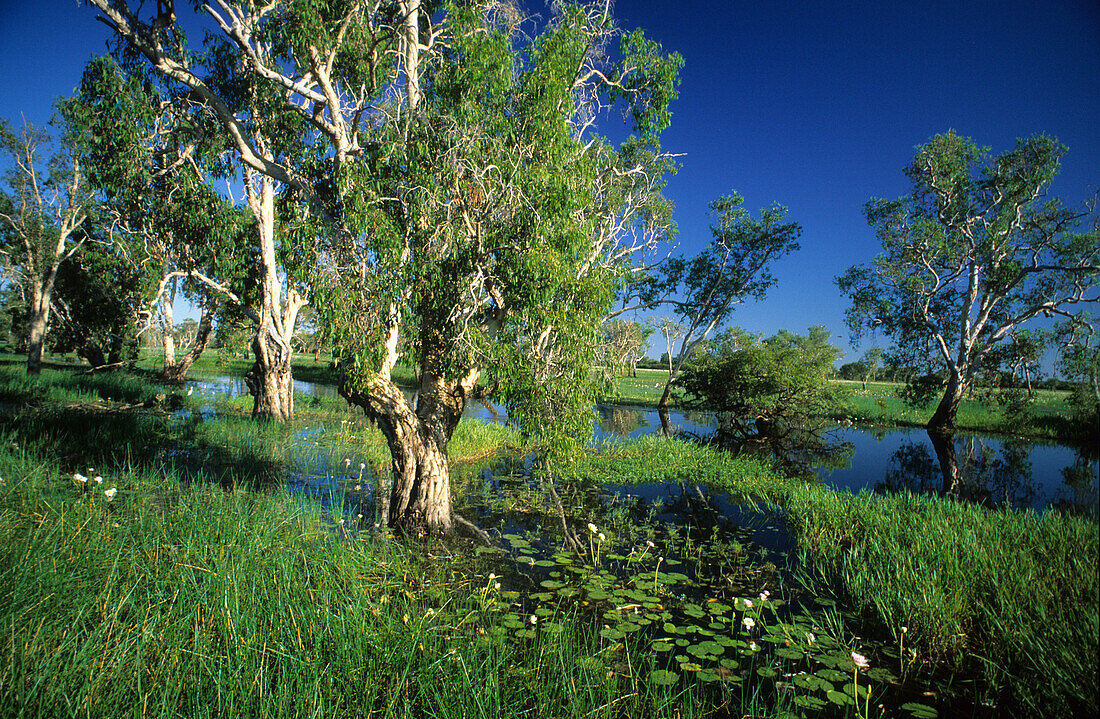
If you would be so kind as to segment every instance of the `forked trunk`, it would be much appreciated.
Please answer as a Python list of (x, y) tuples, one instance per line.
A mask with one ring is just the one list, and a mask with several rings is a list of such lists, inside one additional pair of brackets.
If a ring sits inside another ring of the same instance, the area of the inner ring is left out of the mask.
[(284, 342), (261, 328), (252, 344), (255, 360), (252, 367), (245, 376), (245, 381), (254, 399), (252, 417), (285, 422), (293, 417), (293, 385), (291, 367), (291, 353)]
[(392, 459), (388, 511), (388, 526), (410, 533), (452, 533), (456, 522), (452, 504), (447, 446), (460, 418), (467, 399), (466, 387), (459, 382), (443, 380), (424, 372), (415, 410), (399, 388), (388, 380), (378, 377), (366, 391), (354, 391), (341, 382), (340, 393), (350, 402), (362, 408), (369, 418), (375, 421), (387, 440)]
[(928, 430), (944, 430), (949, 431), (954, 429), (958, 410), (967, 387), (958, 370), (953, 369), (950, 376), (943, 396), (933, 416), (927, 424)]
[(177, 383), (184, 381), (190, 368), (201, 356), (211, 340), (214, 312), (214, 302), (208, 298), (204, 298), (199, 326), (193, 343), (189, 351), (177, 362), (169, 363), (167, 350), (165, 354), (165, 364), (163, 374), (165, 381)]

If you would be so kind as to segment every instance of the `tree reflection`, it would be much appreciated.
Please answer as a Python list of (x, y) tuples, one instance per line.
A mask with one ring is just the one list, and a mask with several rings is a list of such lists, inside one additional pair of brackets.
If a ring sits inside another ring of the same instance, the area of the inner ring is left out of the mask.
[(1033, 506), (1038, 493), (1033, 480), (1029, 446), (1020, 442), (999, 442), (975, 436), (958, 437), (940, 432), (928, 431), (928, 436), (936, 459), (924, 444), (905, 442), (892, 455), (883, 480), (875, 489), (881, 492), (895, 492), (901, 490), (935, 494), (995, 506), (1017, 509)]
[(850, 466), (855, 447), (853, 443), (836, 438), (833, 431), (818, 427), (801, 427), (780, 423), (755, 422), (751, 424), (737, 418), (718, 415), (718, 430), (708, 440), (733, 452), (775, 461), (784, 473), (791, 476), (809, 480), (816, 479), (820, 469), (830, 470), (845, 469)]
[(645, 418), (645, 413), (639, 410), (613, 406), (598, 406), (600, 428), (603, 433), (626, 437), (638, 430), (649, 426), (649, 422)]

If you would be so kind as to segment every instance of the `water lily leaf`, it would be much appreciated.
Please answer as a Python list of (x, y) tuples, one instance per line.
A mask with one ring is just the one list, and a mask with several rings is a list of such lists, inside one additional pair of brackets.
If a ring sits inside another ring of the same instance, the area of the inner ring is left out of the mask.
[(782, 647), (776, 650), (775, 654), (780, 657), (791, 660), (796, 660), (800, 659), (804, 656), (805, 652), (802, 647), (795, 645), (788, 647)]
[(685, 647), (689, 645), (690, 641), (686, 639), (682, 638), (675, 639), (675, 644), (680, 647)]
[(588, 589), (588, 598), (593, 601), (600, 601), (605, 600), (609, 598), (609, 594), (605, 591), (601, 589)]
[(831, 690), (826, 693), (826, 698), (833, 703), (842, 706), (849, 705), (854, 703), (853, 699), (846, 693)]
[(548, 560), (539, 560), (535, 562), (535, 566), (546, 567), (552, 567), (556, 566), (555, 562)]
[(650, 672), (649, 681), (653, 684), (659, 686), (668, 686), (673, 684), (679, 679), (679, 675), (673, 672), (666, 670), (655, 670)]
[(915, 702), (903, 703), (900, 708), (911, 713), (914, 719), (936, 719), (938, 712), (935, 708), (927, 705)]
[(713, 682), (719, 679), (718, 673), (710, 669), (704, 669), (697, 673), (697, 678), (705, 682)]
[(793, 700), (795, 704), (801, 707), (814, 710), (821, 710), (827, 706), (827, 702), (819, 697), (807, 695), (797, 695)]
[(866, 672), (866, 676), (872, 681), (876, 683), (886, 683), (897, 684), (899, 681), (897, 676), (887, 669), (883, 668), (872, 668)]
[(845, 673), (834, 669), (822, 669), (815, 672), (815, 675), (829, 682), (847, 682), (851, 677)]
[(579, 594), (579, 590), (574, 587), (563, 587), (558, 591), (558, 595), (562, 597), (568, 598), (573, 597)]
[(777, 676), (776, 670), (770, 667), (760, 667), (756, 670), (758, 675), (763, 678), (773, 678)]
[(652, 645), (652, 650), (659, 652), (665, 652), (673, 650), (673, 645), (671, 643), (664, 641), (655, 641)]
[(566, 585), (562, 582), (550, 579), (540, 581), (540, 585), (548, 589), (560, 589)]
[(698, 672), (702, 670), (702, 666), (700, 664), (693, 662), (686, 662), (679, 665), (683, 671)]

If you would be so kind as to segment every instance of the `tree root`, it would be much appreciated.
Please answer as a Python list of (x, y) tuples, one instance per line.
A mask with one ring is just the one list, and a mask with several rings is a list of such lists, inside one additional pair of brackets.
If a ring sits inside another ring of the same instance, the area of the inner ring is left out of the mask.
[(476, 540), (481, 542), (486, 546), (494, 546), (491, 538), (489, 534), (474, 524), (457, 513), (453, 513), (453, 518), (457, 526), (463, 530)]

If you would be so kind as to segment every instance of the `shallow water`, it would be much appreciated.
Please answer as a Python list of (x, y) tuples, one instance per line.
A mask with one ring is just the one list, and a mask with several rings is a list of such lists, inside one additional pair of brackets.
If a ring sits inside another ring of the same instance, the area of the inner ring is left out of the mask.
[[(837, 462), (834, 454), (811, 461), (813, 473), (826, 485), (839, 489), (885, 493), (906, 490), (919, 493), (947, 495), (996, 507), (1042, 510), (1052, 507), (1067, 511), (1096, 515), (1100, 504), (1100, 461), (1072, 447), (1024, 440), (959, 433), (953, 437), (954, 468), (938, 453), (928, 432), (918, 429), (839, 427), (829, 433), (827, 440), (832, 446), (851, 445), (851, 460)], [(655, 409), (604, 405), (596, 408), (594, 439), (634, 438), (663, 432), (661, 420)], [(704, 437), (714, 433), (715, 417), (709, 413), (674, 411), (668, 413), (671, 434)], [(219, 395), (237, 396), (249, 392), (241, 378), (214, 376), (194, 381), (195, 390), (208, 396)], [(466, 408), (463, 417), (488, 422), (507, 422), (505, 409), (487, 402), (473, 402)], [(295, 391), (313, 397), (331, 398), (339, 396), (332, 385), (295, 381)]]

